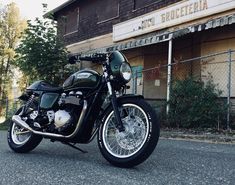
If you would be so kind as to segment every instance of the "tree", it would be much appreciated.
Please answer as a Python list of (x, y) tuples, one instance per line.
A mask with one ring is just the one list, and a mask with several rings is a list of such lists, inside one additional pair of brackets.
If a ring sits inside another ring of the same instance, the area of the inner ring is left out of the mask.
[(67, 63), (67, 51), (62, 42), (57, 36), (56, 27), (56, 23), (51, 20), (41, 20), (37, 18), (34, 23), (28, 22), (28, 27), (25, 31), (21, 43), (17, 49), (18, 58), (17, 60), (17, 64), (23, 73), (28, 76), (30, 81), (33, 81), (38, 79), (42, 79), (51, 82), (55, 84), (59, 84), (64, 74), (64, 67)]
[(14, 2), (4, 7), (0, 8), (0, 99), (5, 97), (6, 95), (6, 86), (11, 86), (10, 81), (11, 83), (11, 73), (14, 65), (15, 59), (15, 49), (26, 26), (26, 21), (20, 18), (20, 14), (19, 9)]

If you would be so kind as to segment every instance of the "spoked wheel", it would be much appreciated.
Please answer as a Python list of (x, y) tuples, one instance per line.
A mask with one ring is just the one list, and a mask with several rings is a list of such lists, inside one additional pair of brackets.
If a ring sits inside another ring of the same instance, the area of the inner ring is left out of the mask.
[(11, 132), (12, 141), (16, 144), (18, 145), (22, 145), (26, 143), (30, 138), (32, 134), (32, 133), (28, 131), (23, 128), (22, 128), (14, 123), (13, 123), (12, 127)]
[(154, 149), (158, 141), (159, 135), (159, 127), (155, 113), (149, 105), (142, 99), (124, 99), (122, 101), (121, 116), (124, 128), (125, 131), (121, 132), (117, 129), (115, 125), (116, 121), (113, 110), (111, 108), (106, 112), (106, 116), (103, 120), (103, 124), (100, 129), (99, 136), (99, 147), (104, 157), (111, 163), (117, 166), (124, 167), (131, 167), (139, 164), (148, 158)]
[[(8, 144), (10, 148), (14, 151), (18, 153), (24, 153), (28, 152), (32, 150), (41, 142), (42, 138), (42, 136), (36, 135), (29, 131), (19, 126), (15, 123), (12, 121), (8, 130), (8, 137), (7, 135), (8, 140)], [(17, 114), (22, 110), (20, 109), (15, 113)]]
[(122, 119), (123, 125), (125, 129), (125, 131), (121, 132), (120, 133), (118, 129), (116, 129), (115, 122), (116, 122), (113, 111), (111, 112), (106, 120), (103, 131), (103, 136), (104, 144), (107, 149), (112, 155), (120, 158), (124, 158), (132, 156), (140, 150), (146, 141), (148, 135), (149, 129), (149, 125), (147, 116), (143, 110), (143, 109), (138, 106), (134, 104), (124, 104), (122, 109), (123, 113), (125, 113), (128, 115)]

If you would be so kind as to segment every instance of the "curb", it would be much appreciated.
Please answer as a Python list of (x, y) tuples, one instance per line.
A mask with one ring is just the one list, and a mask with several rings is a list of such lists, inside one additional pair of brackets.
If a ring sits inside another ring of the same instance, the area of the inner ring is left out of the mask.
[(231, 144), (235, 144), (235, 135), (229, 136), (231, 135), (221, 134), (204, 133), (202, 134), (191, 134), (182, 132), (172, 131), (161, 131), (160, 138), (165, 139), (183, 140), (194, 141), (202, 142), (213, 143)]

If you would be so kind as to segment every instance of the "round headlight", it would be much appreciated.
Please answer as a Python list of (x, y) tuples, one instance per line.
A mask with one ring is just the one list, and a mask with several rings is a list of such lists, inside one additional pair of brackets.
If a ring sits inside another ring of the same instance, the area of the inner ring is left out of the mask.
[(125, 81), (128, 81), (126, 82), (130, 81), (132, 75), (132, 71), (130, 65), (128, 63), (124, 62), (123, 62), (120, 67), (120, 73)]

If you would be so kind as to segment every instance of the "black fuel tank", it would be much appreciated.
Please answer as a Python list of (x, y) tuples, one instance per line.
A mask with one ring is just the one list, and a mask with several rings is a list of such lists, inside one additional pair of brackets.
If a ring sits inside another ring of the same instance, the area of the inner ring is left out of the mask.
[(86, 69), (75, 73), (72, 75), (67, 79), (66, 80), (63, 85), (64, 90), (81, 89), (94, 89), (98, 87), (101, 82), (101, 75), (95, 71), (94, 70), (90, 70)]

